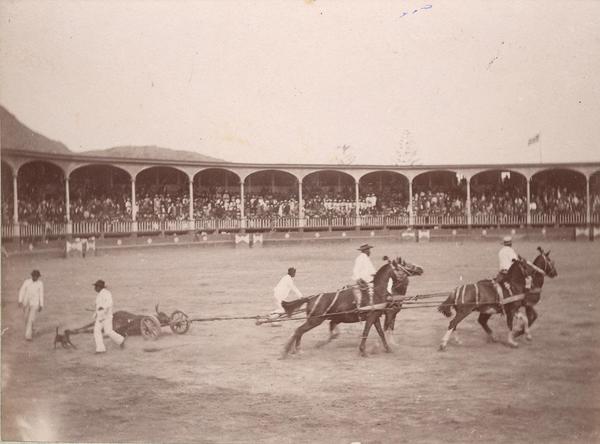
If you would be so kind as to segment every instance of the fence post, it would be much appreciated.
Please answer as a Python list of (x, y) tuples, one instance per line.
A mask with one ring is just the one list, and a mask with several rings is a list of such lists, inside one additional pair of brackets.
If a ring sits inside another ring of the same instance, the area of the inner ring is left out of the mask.
[(69, 240), (73, 239), (72, 238), (73, 228), (73, 224), (69, 219), (66, 224), (66, 238)]

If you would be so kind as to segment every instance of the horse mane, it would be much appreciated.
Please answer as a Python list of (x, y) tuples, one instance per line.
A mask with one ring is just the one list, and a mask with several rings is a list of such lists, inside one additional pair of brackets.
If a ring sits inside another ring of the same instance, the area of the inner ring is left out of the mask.
[(384, 270), (392, 264), (392, 261), (386, 256), (385, 257), (384, 255), (383, 260), (388, 262), (387, 263), (381, 266), (374, 276), (373, 280), (374, 284), (378, 279), (380, 279), (384, 272)]
[(518, 260), (514, 260), (509, 268), (507, 272), (507, 274), (511, 279), (515, 277), (514, 275), (515, 271), (518, 272), (519, 276), (523, 279), (525, 279), (525, 276), (523, 272), (519, 263), (520, 259)]

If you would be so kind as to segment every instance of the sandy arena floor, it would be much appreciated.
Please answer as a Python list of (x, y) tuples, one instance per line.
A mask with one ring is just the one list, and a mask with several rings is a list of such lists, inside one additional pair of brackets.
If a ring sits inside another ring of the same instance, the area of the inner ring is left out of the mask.
[[(196, 322), (185, 336), (175, 336), (166, 328), (155, 343), (132, 336), (123, 351), (107, 340), (108, 354), (95, 356), (91, 334), (73, 336), (77, 350), (52, 349), (55, 327), (74, 328), (90, 322), (95, 296), (91, 283), (102, 277), (113, 293), (115, 308), (151, 314), (156, 301), (167, 314), (178, 308), (195, 317), (259, 315), (271, 311), (273, 286), (292, 264), (298, 268), (297, 285), (306, 294), (336, 289), (349, 281), (356, 246), (351, 243), (277, 247), (249, 250), (174, 247), (114, 252), (83, 260), (46, 257), (11, 257), (2, 264), (2, 339), (2, 439), (123, 442), (368, 443), (431, 442), (545, 443), (600, 442), (600, 242), (556, 243), (543, 246), (552, 249), (560, 277), (546, 281), (531, 344), (521, 340), (518, 350), (499, 343), (489, 345), (473, 314), (458, 327), (463, 345), (451, 345), (446, 353), (436, 351), (449, 322), (433, 308), (405, 310), (398, 315), (395, 338), (398, 343), (391, 354), (383, 353), (374, 329), (368, 342), (369, 358), (358, 357), (359, 324), (344, 325), (339, 339), (321, 348), (316, 345), (328, 336), (325, 324), (304, 335), (302, 354), (279, 360), (283, 345), (300, 322), (285, 322), (282, 327), (256, 326), (252, 320)], [(383, 255), (400, 255), (425, 267), (425, 275), (411, 279), (409, 293), (450, 290), (458, 284), (492, 276), (496, 268), (496, 243), (466, 243), (404, 244), (379, 241), (372, 256), (377, 267)], [(34, 343), (24, 342), (22, 316), (16, 304), (18, 288), (33, 267), (41, 270), (46, 291), (47, 307), (40, 316)], [(489, 324), (502, 339), (507, 334), (504, 319), (496, 315)], [(516, 244), (519, 253), (534, 259), (536, 243)]]

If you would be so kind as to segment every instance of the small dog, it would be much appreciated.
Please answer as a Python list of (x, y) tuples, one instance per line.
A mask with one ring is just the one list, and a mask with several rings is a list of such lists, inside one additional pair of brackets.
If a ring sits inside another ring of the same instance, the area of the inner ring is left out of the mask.
[(76, 350), (76, 346), (71, 342), (70, 337), (71, 331), (67, 329), (61, 334), (58, 333), (59, 329), (59, 327), (57, 327), (54, 342), (54, 349), (56, 349), (57, 344), (61, 344), (63, 348), (67, 349), (67, 348), (71, 347)]

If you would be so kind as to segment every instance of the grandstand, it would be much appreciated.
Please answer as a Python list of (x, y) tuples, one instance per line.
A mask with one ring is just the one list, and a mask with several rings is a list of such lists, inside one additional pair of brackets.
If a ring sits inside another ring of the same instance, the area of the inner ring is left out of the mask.
[(272, 231), (444, 227), (585, 226), (600, 224), (600, 162), (551, 164), (459, 165), (413, 165), (409, 166), (371, 165), (257, 164), (228, 162), (199, 154), (154, 147), (119, 147), (106, 150), (78, 153), (27, 128), (0, 106), (2, 169), (2, 239), (7, 241), (23, 238), (118, 235), (127, 236), (143, 233), (245, 231)]

